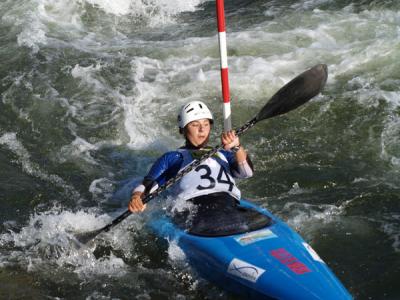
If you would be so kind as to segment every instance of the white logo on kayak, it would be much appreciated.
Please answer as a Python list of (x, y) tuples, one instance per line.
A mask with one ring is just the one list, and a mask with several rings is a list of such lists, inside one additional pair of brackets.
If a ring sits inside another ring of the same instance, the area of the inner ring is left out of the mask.
[(230, 263), (227, 271), (228, 273), (249, 281), (255, 283), (258, 279), (265, 271), (264, 269), (255, 266), (251, 264), (241, 260), (234, 258)]
[(303, 242), (304, 247), (305, 247), (314, 260), (324, 263), (325, 263), (319, 256), (313, 248), (308, 244), (307, 243)]
[(264, 230), (260, 230), (244, 234), (234, 238), (240, 245), (244, 246), (263, 240), (278, 237), (269, 229), (262, 229)]

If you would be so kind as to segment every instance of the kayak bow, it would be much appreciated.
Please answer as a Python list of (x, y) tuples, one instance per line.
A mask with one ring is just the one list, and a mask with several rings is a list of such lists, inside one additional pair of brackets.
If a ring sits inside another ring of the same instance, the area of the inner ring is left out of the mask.
[(176, 240), (190, 263), (201, 276), (225, 289), (248, 299), (286, 299), (304, 300), (321, 299), (326, 300), (353, 299), (350, 294), (315, 251), (295, 232), (286, 224), (267, 210), (259, 207), (245, 200), (241, 200), (241, 207), (253, 210), (268, 217), (272, 220), (267, 226), (248, 232), (236, 234), (219, 236), (204, 236), (191, 234), (175, 225), (168, 216), (150, 222), (151, 229), (159, 235), (170, 240)]

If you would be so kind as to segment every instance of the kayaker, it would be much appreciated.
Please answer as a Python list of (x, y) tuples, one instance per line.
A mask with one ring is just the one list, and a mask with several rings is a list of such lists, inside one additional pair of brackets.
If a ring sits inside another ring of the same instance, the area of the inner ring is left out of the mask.
[[(171, 193), (177, 198), (191, 201), (196, 204), (208, 202), (211, 206), (217, 202), (225, 206), (227, 201), (234, 204), (240, 200), (240, 192), (236, 185), (234, 178), (250, 178), (253, 174), (253, 167), (249, 157), (240, 142), (234, 131), (229, 131), (221, 134), (221, 141), (225, 149), (220, 151), (213, 157), (209, 158), (170, 188)], [(131, 212), (141, 212), (146, 208), (141, 199), (152, 190), (163, 184), (169, 179), (175, 176), (179, 170), (212, 148), (208, 146), (209, 138), (213, 123), (213, 116), (207, 105), (200, 101), (193, 101), (181, 107), (178, 118), (179, 131), (185, 139), (185, 145), (177, 150), (168, 152), (163, 155), (154, 163), (149, 172), (144, 178), (141, 184), (134, 189), (128, 207)], [(221, 198), (226, 199), (221, 202)]]

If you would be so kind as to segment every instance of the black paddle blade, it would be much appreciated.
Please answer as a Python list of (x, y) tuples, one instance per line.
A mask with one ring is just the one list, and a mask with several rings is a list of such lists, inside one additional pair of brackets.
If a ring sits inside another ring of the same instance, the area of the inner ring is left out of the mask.
[(296, 77), (280, 89), (268, 102), (258, 114), (256, 117), (256, 122), (276, 116), (290, 111), (305, 103), (321, 92), (326, 82), (328, 75), (327, 65), (323, 64), (319, 64), (304, 72)]

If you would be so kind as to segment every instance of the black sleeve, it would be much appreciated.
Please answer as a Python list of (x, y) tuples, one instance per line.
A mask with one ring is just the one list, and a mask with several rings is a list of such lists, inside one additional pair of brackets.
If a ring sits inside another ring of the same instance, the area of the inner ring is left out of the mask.
[(158, 183), (154, 180), (146, 176), (143, 180), (142, 183), (144, 186), (145, 187), (144, 196), (147, 196), (153, 187), (153, 186), (157, 184)]

